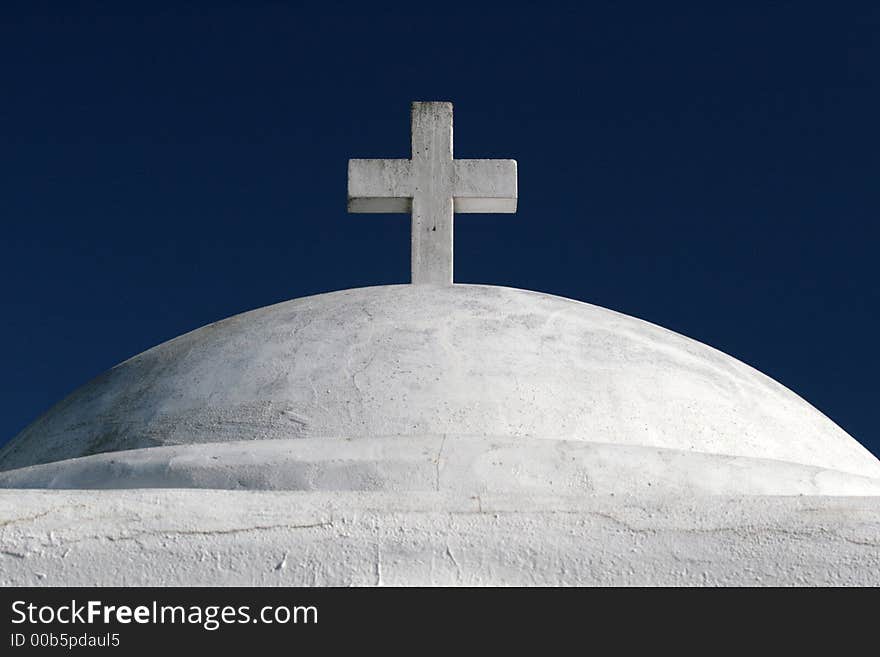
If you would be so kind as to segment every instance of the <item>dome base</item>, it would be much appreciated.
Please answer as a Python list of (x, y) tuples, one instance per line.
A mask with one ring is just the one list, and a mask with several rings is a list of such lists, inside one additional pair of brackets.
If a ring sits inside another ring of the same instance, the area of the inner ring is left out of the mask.
[(476, 437), (449, 435), (338, 439), (302, 439), (234, 442), (149, 448), (95, 455), (0, 473), (0, 487), (66, 489), (179, 488), (315, 491), (438, 491), (467, 494), (496, 493), (575, 495), (631, 494), (636, 495), (880, 495), (880, 480), (826, 469), (766, 459), (716, 455), (652, 447), (531, 438)]

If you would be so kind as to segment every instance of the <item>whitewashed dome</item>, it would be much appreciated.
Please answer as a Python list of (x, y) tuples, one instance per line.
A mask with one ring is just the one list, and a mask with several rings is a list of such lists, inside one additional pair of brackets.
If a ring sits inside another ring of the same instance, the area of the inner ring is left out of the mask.
[(120, 364), (74, 392), (25, 429), (0, 452), (0, 485), (23, 487), (186, 487), (374, 490), (441, 487), (522, 487), (609, 490), (652, 484), (722, 492), (843, 493), (880, 492), (880, 462), (838, 426), (794, 393), (752, 368), (712, 348), (652, 324), (599, 307), (559, 297), (503, 287), (459, 285), (445, 287), (402, 285), (355, 289), (298, 299), (234, 316), (166, 342)]

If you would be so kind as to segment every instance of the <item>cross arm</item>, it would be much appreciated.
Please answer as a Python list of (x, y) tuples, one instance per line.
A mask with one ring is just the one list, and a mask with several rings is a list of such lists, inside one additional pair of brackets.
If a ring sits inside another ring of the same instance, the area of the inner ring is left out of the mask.
[(407, 213), (411, 211), (413, 192), (412, 188), (411, 161), (402, 159), (350, 159), (348, 165), (348, 211), (354, 213)]
[(515, 213), (517, 204), (517, 164), (516, 160), (491, 159), (458, 159), (453, 161), (454, 212), (459, 213)]

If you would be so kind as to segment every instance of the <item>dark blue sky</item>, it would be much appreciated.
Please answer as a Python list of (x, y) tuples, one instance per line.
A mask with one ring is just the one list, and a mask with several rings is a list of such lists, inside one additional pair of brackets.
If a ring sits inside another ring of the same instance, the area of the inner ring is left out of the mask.
[(456, 219), (456, 280), (534, 289), (584, 300), (643, 318), (717, 347), (774, 377), (823, 411), (878, 455), (876, 416), (880, 364), (877, 249), (880, 236), (880, 10), (876, 4), (782, 2), (728, 3), (408, 3), (268, 3), (251, 2), (188, 3), (4, 3), (0, 31), (0, 290), (2, 297), (0, 347), (6, 382), (0, 400), (0, 444), (74, 388), (118, 362), (186, 331), (248, 309), (317, 292), (409, 280), (409, 219), (403, 215), (349, 215), (344, 211), (348, 157), (409, 157), (409, 101), (453, 100), (457, 157), (512, 157), (519, 161), (520, 202), (516, 215), (463, 215)]

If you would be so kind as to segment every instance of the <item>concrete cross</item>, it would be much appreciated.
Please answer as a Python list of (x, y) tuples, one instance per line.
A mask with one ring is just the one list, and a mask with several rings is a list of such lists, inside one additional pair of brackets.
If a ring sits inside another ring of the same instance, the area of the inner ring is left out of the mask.
[(453, 106), (446, 102), (413, 102), (411, 123), (412, 159), (350, 159), (348, 169), (348, 211), (355, 213), (412, 213), (411, 278), (413, 284), (451, 285), (453, 281), (453, 213), (515, 213), (517, 203), (517, 165), (515, 160), (453, 159)]

